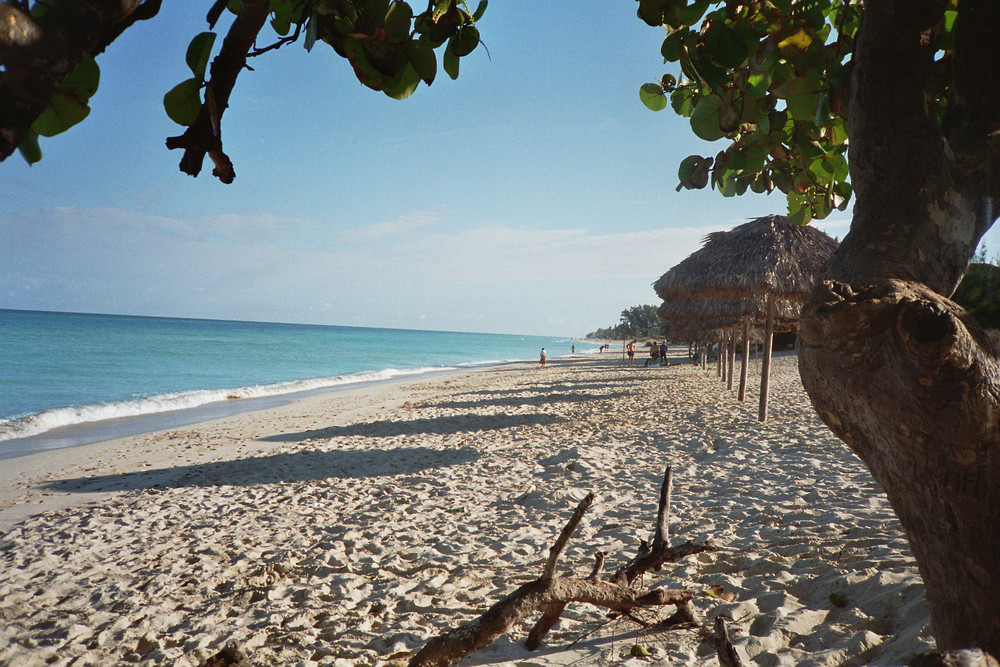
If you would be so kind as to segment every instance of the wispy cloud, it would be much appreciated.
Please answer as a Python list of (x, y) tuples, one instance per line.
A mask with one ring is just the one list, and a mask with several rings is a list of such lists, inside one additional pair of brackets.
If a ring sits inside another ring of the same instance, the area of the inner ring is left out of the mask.
[(392, 239), (406, 238), (418, 231), (433, 226), (441, 221), (442, 215), (438, 210), (425, 210), (412, 212), (401, 216), (395, 220), (376, 224), (348, 229), (337, 235), (336, 241), (345, 244), (360, 244)]

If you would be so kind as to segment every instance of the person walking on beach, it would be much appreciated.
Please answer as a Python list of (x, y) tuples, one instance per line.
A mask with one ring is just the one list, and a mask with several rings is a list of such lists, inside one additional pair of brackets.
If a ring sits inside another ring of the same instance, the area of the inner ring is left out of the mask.
[(545, 348), (542, 348), (540, 354), (540, 366), (544, 366), (546, 363), (546, 353)]
[(626, 364), (630, 367), (633, 366), (633, 360), (635, 352), (635, 346), (637, 341), (634, 339), (626, 345), (626, 352), (628, 359), (628, 363)]

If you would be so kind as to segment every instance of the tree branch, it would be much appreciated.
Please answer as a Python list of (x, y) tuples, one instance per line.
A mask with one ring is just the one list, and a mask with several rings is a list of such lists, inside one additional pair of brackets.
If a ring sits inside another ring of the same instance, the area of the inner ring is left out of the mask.
[(543, 574), (543, 578), (554, 578), (557, 561), (573, 533), (579, 525), (587, 509), (592, 505), (594, 498), (593, 492), (587, 494), (584, 498), (578, 505), (569, 521), (553, 545), (550, 549), (550, 554)]
[(115, 26), (113, 30), (100, 40), (90, 55), (95, 57), (101, 53), (116, 39), (127, 29), (131, 27), (139, 21), (148, 20), (156, 16), (161, 8), (162, 0), (147, 0), (138, 6), (132, 14)]
[(101, 44), (110, 43), (118, 26), (127, 21), (140, 5), (140, 0), (73, 0), (54, 3), (42, 17), (33, 17), (26, 11), (8, 2), (0, 2), (0, 61), (3, 65), (0, 75), (0, 161), (12, 154), (37, 118), (46, 107), (66, 77), (78, 66), (85, 56), (93, 52)]
[(652, 548), (655, 550), (661, 545), (666, 545), (669, 541), (669, 520), (672, 484), (672, 469), (669, 465), (666, 469), (663, 482), (661, 488), (656, 529), (653, 540)]
[(216, 164), (212, 173), (224, 183), (232, 183), (236, 175), (231, 160), (222, 149), (221, 119), (238, 76), (246, 65), (247, 56), (266, 20), (269, 9), (269, 0), (243, 0), (239, 13), (227, 34), (219, 54), (215, 58), (210, 69), (211, 77), (206, 86), (205, 101), (195, 122), (180, 136), (168, 138), (166, 142), (168, 149), (184, 148), (184, 154), (180, 163), (180, 171), (196, 177), (200, 173), (206, 154)]

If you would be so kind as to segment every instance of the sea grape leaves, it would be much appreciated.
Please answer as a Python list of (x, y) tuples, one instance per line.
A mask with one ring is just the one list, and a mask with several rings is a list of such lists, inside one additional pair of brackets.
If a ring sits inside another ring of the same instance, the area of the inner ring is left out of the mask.
[(100, 77), (100, 70), (93, 57), (87, 56), (80, 63), (65, 79), (47, 106), (34, 122), (31, 129), (36, 135), (34, 140), (37, 144), (37, 135), (51, 137), (67, 130), (87, 117), (90, 111), (89, 100), (98, 89)]
[[(481, 38), (478, 24), (487, 10), (488, 0), (480, 0), (473, 10), (465, 0), (433, 0), (425, 5), (414, 5), (402, 0), (270, 0), (268, 20), (247, 57), (259, 56), (297, 40), (308, 50), (322, 44), (328, 45), (350, 65), (356, 77), (366, 86), (395, 99), (404, 99), (414, 93), (421, 82), (429, 86), (435, 81), (439, 62), (451, 78), (457, 78), (461, 59), (477, 51)], [(86, 118), (90, 110), (88, 101), (97, 89), (100, 71), (92, 57), (87, 56), (52, 98), (29, 132), (23, 136), (19, 151), (30, 164), (42, 158), (37, 138), (61, 133)], [(195, 121), (202, 106), (216, 34), (207, 31), (194, 36), (184, 57), (193, 76), (179, 83), (164, 95), (164, 109), (171, 120), (187, 126)], [(224, 5), (214, 4), (208, 16), (209, 27), (213, 29), (224, 13), (239, 14), (242, 0), (230, 0)], [(48, 8), (47, 3), (37, 2), (32, 5), (32, 15), (42, 15)]]
[[(796, 3), (780, 0), (725, 2), (718, 0), (639, 0), (637, 16), (646, 23), (666, 32), (660, 51), (677, 84), (647, 83), (640, 86), (640, 99), (648, 109), (661, 110), (669, 104), (676, 114), (689, 118), (693, 134), (706, 141), (727, 143), (715, 158), (687, 157), (678, 170), (679, 189), (702, 188), (709, 184), (727, 197), (749, 191), (767, 193), (777, 189), (785, 194), (790, 216), (800, 223), (828, 216), (833, 210), (845, 210), (852, 195), (847, 172), (847, 101), (853, 40), (859, 21), (861, 0), (812, 0)], [(953, 45), (953, 12), (945, 11), (942, 24), (934, 34), (938, 42), (940, 60), (946, 60)]]

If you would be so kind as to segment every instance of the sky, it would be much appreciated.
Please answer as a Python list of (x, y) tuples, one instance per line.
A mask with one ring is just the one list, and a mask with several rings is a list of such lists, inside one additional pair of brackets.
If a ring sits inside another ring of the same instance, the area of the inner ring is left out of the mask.
[[(457, 82), (444, 75), (401, 102), (359, 84), (347, 62), (321, 42), (309, 53), (295, 43), (251, 60), (252, 70), (241, 73), (222, 122), (224, 148), (235, 164), (236, 181), (226, 186), (210, 175), (211, 161), (196, 179), (179, 172), (180, 151), (167, 151), (163, 141), (182, 132), (162, 111), (162, 94), (190, 75), (183, 57), (191, 37), (204, 30), (209, 2), (164, 2), (159, 15), (128, 30), (98, 59), (102, 79), (88, 119), (60, 136), (41, 140), (44, 159), (30, 168), (17, 153), (0, 165), (0, 308), (565, 336), (578, 336), (617, 323), (622, 309), (659, 300), (650, 286), (661, 274), (699, 248), (705, 234), (786, 209), (782, 193), (726, 198), (711, 190), (676, 192), (678, 162), (691, 153), (713, 155), (724, 147), (695, 138), (686, 120), (668, 111), (652, 113), (639, 102), (638, 88), (668, 72), (659, 53), (662, 33), (635, 18), (636, 0), (537, 3), (492, 1), (479, 25), (484, 45), (463, 59)], [(813, 224), (839, 239), (848, 232), (849, 210)], [(984, 242), (1000, 249), (1000, 232), (992, 231)], [(221, 37), (232, 17), (227, 13), (218, 27)]]

